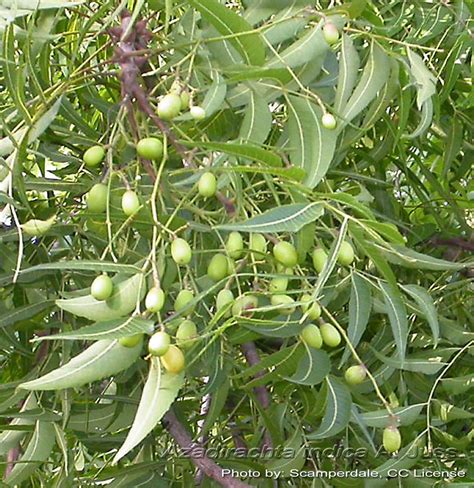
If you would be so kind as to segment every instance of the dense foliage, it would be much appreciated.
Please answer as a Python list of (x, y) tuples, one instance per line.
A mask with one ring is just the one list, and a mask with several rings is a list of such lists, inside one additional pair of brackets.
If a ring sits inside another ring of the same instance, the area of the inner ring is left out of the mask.
[[(472, 229), (473, 96), (470, 76), (472, 29), (467, 2), (254, 0), (141, 0), (131, 1), (0, 0), (1, 59), (0, 220), (0, 469), (5, 486), (225, 486), (472, 486), (472, 395), (474, 359)], [(376, 475), (314, 477), (315, 470), (348, 472), (374, 470)], [(438, 470), (447, 474), (418, 476), (421, 470)], [(280, 473), (277, 485), (267, 472)]]

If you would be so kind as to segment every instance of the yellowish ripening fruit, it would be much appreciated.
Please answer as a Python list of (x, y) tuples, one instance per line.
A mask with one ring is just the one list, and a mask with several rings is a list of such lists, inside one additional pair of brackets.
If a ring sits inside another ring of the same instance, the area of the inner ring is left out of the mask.
[(194, 106), (190, 108), (190, 113), (193, 119), (198, 120), (202, 120), (206, 117), (206, 113), (205, 109), (199, 106)]
[(135, 347), (141, 342), (143, 338), (143, 334), (137, 334), (133, 335), (119, 338), (119, 344), (123, 346), (124, 347), (131, 348)]
[(87, 149), (83, 155), (83, 161), (87, 167), (95, 167), (99, 165), (103, 160), (105, 156), (105, 150), (101, 145), (96, 145)]
[(321, 325), (320, 329), (323, 340), (325, 344), (331, 347), (337, 347), (341, 342), (341, 336), (339, 332), (333, 325), (328, 323), (325, 323)]
[(278, 312), (285, 315), (290, 315), (295, 312), (296, 307), (294, 299), (287, 295), (273, 295), (271, 298), (271, 304), (274, 306), (278, 306)]
[(185, 349), (190, 348), (193, 344), (197, 336), (197, 328), (194, 322), (188, 319), (184, 319), (179, 325), (176, 334), (176, 339), (177, 345)]
[(45, 234), (45, 233), (49, 231), (56, 221), (56, 215), (46, 220), (33, 219), (29, 220), (20, 226), (23, 232), (23, 233), (29, 236), (41, 236)]
[(162, 98), (158, 104), (157, 112), (159, 117), (164, 120), (171, 120), (179, 114), (181, 110), (181, 100), (180, 96), (175, 93), (169, 93)]
[(192, 291), (184, 289), (179, 292), (175, 300), (174, 305), (175, 312), (179, 312), (185, 310), (188, 314), (192, 313), (195, 307), (193, 304), (191, 307), (190, 303), (194, 298), (194, 294)]
[(160, 360), (165, 369), (170, 373), (174, 374), (178, 374), (184, 369), (185, 365), (185, 359), (183, 354), (181, 350), (175, 345), (171, 345), (165, 354), (161, 356)]
[(231, 290), (225, 289), (219, 291), (216, 298), (216, 310), (219, 311), (224, 308), (224, 307), (229, 306), (229, 308), (225, 315), (228, 318), (231, 314), (230, 305), (228, 305), (234, 301), (234, 296)]
[(207, 172), (202, 174), (198, 182), (198, 191), (200, 195), (206, 198), (212, 197), (216, 194), (217, 190), (217, 180), (215, 176), (211, 172)]
[(153, 137), (149, 137), (140, 140), (137, 144), (136, 149), (139, 156), (145, 159), (153, 160), (157, 160), (161, 158), (163, 154), (163, 146), (162, 141), (158, 139)]
[(107, 198), (108, 190), (107, 186), (101, 183), (99, 183), (94, 185), (88, 193), (86, 197), (86, 203), (88, 208), (91, 212), (100, 213), (105, 212), (107, 205)]
[(207, 271), (207, 275), (214, 281), (219, 281), (225, 278), (229, 274), (228, 267), (228, 260), (226, 256), (222, 254), (218, 253), (213, 256), (210, 261), (208, 267)]
[(171, 255), (176, 264), (181, 265), (187, 265), (191, 260), (192, 256), (192, 252), (190, 247), (188, 243), (184, 239), (180, 238), (176, 238), (171, 245)]
[(322, 348), (323, 341), (321, 333), (318, 327), (314, 324), (310, 324), (305, 326), (301, 333), (301, 337), (302, 341), (306, 343), (309, 346), (318, 349)]
[(159, 331), (154, 334), (150, 337), (148, 344), (148, 350), (151, 355), (156, 356), (163, 356), (168, 350), (170, 346), (170, 337), (165, 331)]
[(152, 287), (148, 292), (145, 298), (145, 306), (147, 310), (152, 313), (157, 313), (163, 308), (165, 300), (165, 296), (164, 292), (161, 288), (157, 287)]
[(321, 315), (321, 308), (317, 302), (313, 302), (312, 296), (308, 294), (304, 294), (300, 300), (302, 302), (301, 308), (303, 313), (307, 313), (307, 317), (312, 320), (317, 320)]
[(110, 277), (104, 274), (103, 275), (97, 276), (94, 280), (91, 286), (91, 294), (96, 300), (103, 301), (108, 299), (112, 295), (113, 287), (113, 283)]
[(288, 278), (284, 277), (276, 277), (271, 280), (269, 286), (269, 291), (273, 293), (280, 293), (286, 291), (288, 286), (289, 281)]
[(328, 259), (328, 255), (324, 250), (320, 248), (316, 248), (313, 252), (312, 256), (313, 264), (313, 265), (315, 269), (318, 273), (321, 273)]
[(294, 267), (297, 263), (297, 253), (295, 247), (291, 243), (284, 241), (279, 241), (273, 248), (273, 254), (276, 260), (280, 263), (286, 267), (290, 268)]
[(336, 43), (339, 38), (339, 32), (336, 26), (331, 22), (328, 22), (324, 25), (323, 30), (323, 36), (326, 41), (329, 45)]
[(249, 242), (249, 249), (257, 254), (256, 258), (259, 258), (267, 252), (267, 242), (265, 238), (262, 234), (255, 233), (251, 234), (250, 233)]
[(250, 317), (254, 314), (254, 309), (258, 307), (258, 300), (256, 296), (250, 295), (244, 295), (246, 296), (241, 296), (236, 299), (232, 308), (232, 316), (241, 316)]
[(400, 432), (398, 428), (394, 426), (389, 426), (384, 429), (383, 434), (383, 446), (386, 451), (390, 453), (396, 452), (400, 449), (401, 445), (401, 436)]
[(123, 193), (122, 199), (122, 209), (126, 216), (131, 216), (138, 212), (140, 207), (140, 203), (137, 193), (132, 190), (128, 190)]
[(351, 385), (356, 385), (360, 384), (365, 380), (367, 375), (366, 368), (361, 365), (355, 365), (348, 368), (345, 372), (344, 376), (347, 383)]
[(238, 231), (234, 231), (229, 234), (225, 246), (228, 254), (232, 259), (236, 259), (240, 258), (243, 252), (244, 244), (243, 237)]

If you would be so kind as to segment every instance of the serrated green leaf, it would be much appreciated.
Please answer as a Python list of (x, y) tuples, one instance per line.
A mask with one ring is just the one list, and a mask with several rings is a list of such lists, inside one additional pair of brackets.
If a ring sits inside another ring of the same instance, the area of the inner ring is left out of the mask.
[(371, 347), (371, 349), (376, 357), (387, 365), (397, 369), (408, 371), (419, 372), (428, 375), (435, 374), (448, 364), (444, 361), (442, 361), (443, 357), (434, 350), (431, 357), (416, 357), (412, 356), (406, 357), (402, 363), (398, 358), (388, 357), (380, 353)]
[(96, 342), (62, 366), (37, 379), (21, 384), (20, 388), (31, 390), (53, 390), (76, 387), (113, 375), (131, 366), (138, 358), (142, 349), (143, 340), (133, 347), (124, 347), (116, 340), (102, 340)]
[(146, 382), (133, 424), (124, 442), (115, 456), (112, 463), (115, 464), (142, 441), (154, 428), (171, 406), (184, 383), (184, 373), (174, 374), (162, 373), (159, 358), (153, 357), (151, 358), (149, 375)]
[(224, 36), (229, 36), (228, 40), (240, 54), (247, 64), (259, 65), (263, 64), (265, 57), (265, 48), (258, 32), (253, 31), (252, 27), (244, 18), (221, 4), (216, 0), (189, 0), (190, 5), (200, 12), (205, 19), (212, 24), (217, 31)]
[(5, 480), (8, 485), (12, 486), (19, 485), (29, 477), (49, 456), (53, 448), (55, 441), (55, 434), (54, 425), (49, 422), (38, 421), (33, 435), (24, 453)]
[(413, 298), (420, 308), (430, 326), (433, 336), (435, 346), (437, 345), (439, 337), (439, 325), (437, 312), (431, 295), (422, 287), (417, 285), (410, 284), (408, 285), (403, 285), (400, 287)]
[(114, 419), (116, 415), (117, 406), (115, 402), (105, 406), (94, 406), (88, 409), (87, 411), (78, 413), (73, 412), (70, 416), (67, 424), (67, 428), (76, 431), (80, 432), (97, 433), (105, 431)]
[(123, 337), (142, 333), (143, 334), (153, 332), (154, 323), (152, 320), (148, 320), (138, 317), (133, 316), (125, 318), (115, 319), (103, 322), (98, 322), (88, 326), (83, 327), (77, 330), (70, 331), (46, 336), (38, 336), (31, 341), (57, 340), (61, 339), (68, 340), (92, 340), (117, 339)]
[(239, 134), (239, 139), (245, 142), (250, 142), (256, 144), (260, 144), (265, 141), (271, 129), (272, 123), (272, 115), (268, 106), (268, 104), (263, 96), (258, 94), (253, 90), (251, 90), (249, 100)]
[(306, 98), (303, 98), (292, 95), (288, 97), (288, 103), (289, 117), (288, 121), (289, 133), (289, 147), (288, 149), (292, 163), (304, 169), (306, 173), (306, 178), (303, 183), (313, 189), (325, 176), (333, 159), (336, 146), (337, 136), (337, 131), (325, 129), (321, 124), (322, 112), (320, 108)]
[(407, 48), (407, 53), (410, 64), (411, 73), (417, 86), (417, 103), (418, 109), (421, 109), (424, 103), (436, 93), (436, 77), (427, 69), (425, 64), (420, 56), (409, 48)]
[(338, 433), (346, 427), (350, 419), (352, 401), (350, 392), (345, 384), (340, 380), (329, 375), (326, 379), (327, 390), (326, 407), (325, 413), (320, 426), (315, 432), (308, 435), (307, 438), (312, 440), (317, 439), (322, 439), (330, 437)]
[(468, 375), (456, 378), (444, 378), (440, 381), (442, 385), (449, 395), (455, 395), (462, 394), (466, 392), (470, 389), (474, 387), (474, 374)]
[(336, 114), (341, 113), (346, 103), (356, 84), (360, 62), (359, 56), (353, 44), (352, 38), (346, 34), (342, 34), (342, 40), (341, 53), (339, 63), (339, 68), (338, 81), (334, 104), (334, 110)]
[(408, 331), (407, 311), (398, 288), (395, 288), (389, 284), (380, 282), (380, 288), (384, 297), (387, 312), (398, 352), (398, 354), (402, 367), (404, 362), (407, 343)]
[[(356, 348), (366, 329), (371, 312), (372, 304), (371, 290), (366, 280), (356, 273), (351, 273), (351, 279), (352, 285), (349, 306), (349, 322), (347, 330), (347, 334), (350, 342), (354, 348)], [(350, 349), (346, 346), (340, 365), (347, 361), (351, 353)]]
[(354, 119), (370, 102), (377, 94), (377, 93), (387, 81), (390, 73), (390, 69), (388, 57), (380, 46), (376, 43), (372, 42), (368, 59), (358, 84), (341, 113), (344, 122), (347, 123)]
[(143, 297), (145, 293), (145, 280), (143, 274), (138, 274), (130, 278), (121, 282), (114, 286), (114, 290), (111, 297), (105, 301), (98, 301), (90, 295), (82, 296), (76, 298), (56, 300), (56, 304), (62, 309), (75, 315), (97, 322), (119, 318), (132, 312)]
[[(420, 403), (407, 406), (393, 408), (392, 410), (396, 417), (397, 425), (402, 426), (413, 424), (418, 418), (421, 412), (426, 405), (425, 403)], [(360, 417), (368, 427), (385, 428), (393, 419), (387, 410), (377, 410), (369, 412), (360, 413)]]
[(219, 230), (232, 230), (246, 232), (267, 232), (271, 233), (282, 232), (296, 232), (309, 223), (313, 222), (322, 216), (324, 212), (323, 206), (318, 203), (312, 203), (308, 204), (296, 204), (284, 205), (267, 211), (262, 214), (242, 222), (227, 224), (222, 224), (214, 227)]
[(304, 346), (305, 352), (299, 363), (296, 371), (293, 376), (285, 378), (287, 380), (293, 383), (304, 385), (315, 385), (321, 383), (330, 372), (331, 365), (328, 354), (324, 351), (309, 347), (305, 344)]

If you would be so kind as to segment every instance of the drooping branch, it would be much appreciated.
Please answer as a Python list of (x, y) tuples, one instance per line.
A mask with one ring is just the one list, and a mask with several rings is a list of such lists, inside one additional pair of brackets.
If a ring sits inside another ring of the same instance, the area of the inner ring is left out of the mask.
[[(226, 488), (251, 488), (249, 485), (236, 478), (229, 476), (223, 474), (223, 469), (207, 456), (202, 456), (202, 446), (194, 442), (188, 433), (178, 419), (171, 408), (164, 417), (163, 424), (178, 445), (190, 455), (190, 459), (196, 467), (208, 476)], [(193, 448), (199, 448), (199, 455), (193, 455)]]

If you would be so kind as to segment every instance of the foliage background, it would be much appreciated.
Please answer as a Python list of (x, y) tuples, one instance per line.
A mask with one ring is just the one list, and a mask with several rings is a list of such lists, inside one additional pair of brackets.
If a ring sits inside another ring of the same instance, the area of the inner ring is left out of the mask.
[[(281, 481), (281, 486), (444, 486), (443, 480), (386, 479), (388, 467), (466, 470), (466, 477), (450, 483), (468, 487), (474, 478), (472, 463), (472, 265), (467, 261), (472, 247), (472, 29), (468, 2), (375, 1), (323, 2), (250, 0), (219, 5), (215, 0), (91, 2), (40, 0), (37, 6), (22, 0), (0, 2), (1, 56), (0, 229), (0, 430), (14, 434), (15, 443), (0, 446), (0, 470), (6, 474), (9, 460), (20, 457), (16, 477), (23, 486), (155, 486), (194, 483), (194, 466), (188, 456), (168, 458), (164, 453), (175, 442), (160, 424), (116, 466), (111, 463), (133, 420), (149, 366), (144, 355), (123, 373), (79, 388), (37, 393), (34, 398), (17, 386), (63, 363), (89, 345), (79, 331), (76, 340), (30, 341), (52, 333), (74, 331), (92, 322), (55, 306), (55, 299), (73, 297), (102, 270), (118, 274), (118, 279), (140, 275), (146, 259), (153, 255), (168, 299), (165, 317), (172, 331), (171, 306), (177, 291), (185, 285), (197, 291), (195, 319), (203, 336), (187, 354), (186, 380), (172, 409), (193, 438), (206, 432), (212, 445), (232, 446), (236, 431), (249, 447), (260, 446), (266, 431), (276, 446), (291, 446), (300, 453), (292, 461), (257, 459), (216, 460), (223, 466), (258, 469), (379, 469), (381, 480)], [(257, 288), (262, 309), (252, 321), (214, 315), (214, 296), (224, 283), (212, 284), (205, 275), (209, 257), (221, 248), (229, 230), (260, 231), (252, 218), (264, 213), (265, 232), (295, 242), (301, 259), (289, 291), (296, 298), (308, 288), (324, 305), (323, 318), (347, 331), (349, 341), (321, 356), (297, 343), (301, 314), (286, 317), (268, 309), (268, 280), (279, 273), (270, 255), (258, 266), (242, 267), (234, 278), (235, 294)], [(172, 133), (192, 155), (193, 166), (183, 166), (182, 147), (170, 143), (167, 159), (154, 167), (137, 160), (134, 147), (137, 136), (160, 133), (149, 116), (135, 103), (136, 131), (127, 114), (110, 29), (119, 25), (122, 10), (129, 7), (133, 20), (146, 19), (153, 36), (143, 53), (149, 62), (139, 80), (153, 108), (177, 76), (195, 90), (195, 100), (206, 108), (207, 118), (197, 124), (184, 113), (170, 125)], [(109, 176), (110, 203), (106, 216), (93, 214), (85, 208), (83, 196), (94, 183)], [(175, 231), (192, 243), (194, 258), (189, 268), (177, 270), (169, 258), (169, 241)], [(391, 421), (390, 411), (396, 412), (404, 444), (397, 456), (378, 451), (383, 428)], [(218, 176), (222, 199), (204, 201), (196, 196), (195, 184), (203, 168), (210, 165)], [(368, 450), (363, 460), (300, 455), (306, 447), (331, 447), (335, 445)], [(125, 180), (140, 192), (144, 206), (137, 217), (125, 220), (119, 208)], [(83, 168), (82, 151), (98, 141), (109, 148), (103, 172)], [(43, 237), (30, 238), (18, 231), (18, 225), (31, 218), (46, 219), (55, 214), (57, 221)], [(357, 387), (346, 387), (341, 372), (359, 358), (374, 376)], [(342, 238), (350, 239), (358, 255), (351, 268), (341, 269), (334, 260)], [(308, 257), (316, 244), (329, 250), (331, 266), (317, 276)], [(321, 26), (328, 17), (344, 32), (342, 40), (330, 48), (321, 37)], [(240, 348), (251, 340), (256, 344), (261, 364), (249, 367)], [(338, 129), (330, 132), (319, 125), (323, 109), (338, 117)], [(263, 408), (254, 387), (260, 385), (271, 395), (270, 406)], [(208, 393), (211, 407), (205, 416), (200, 405)], [(158, 174), (159, 187), (149, 177)], [(268, 479), (258, 486), (274, 486)]]

